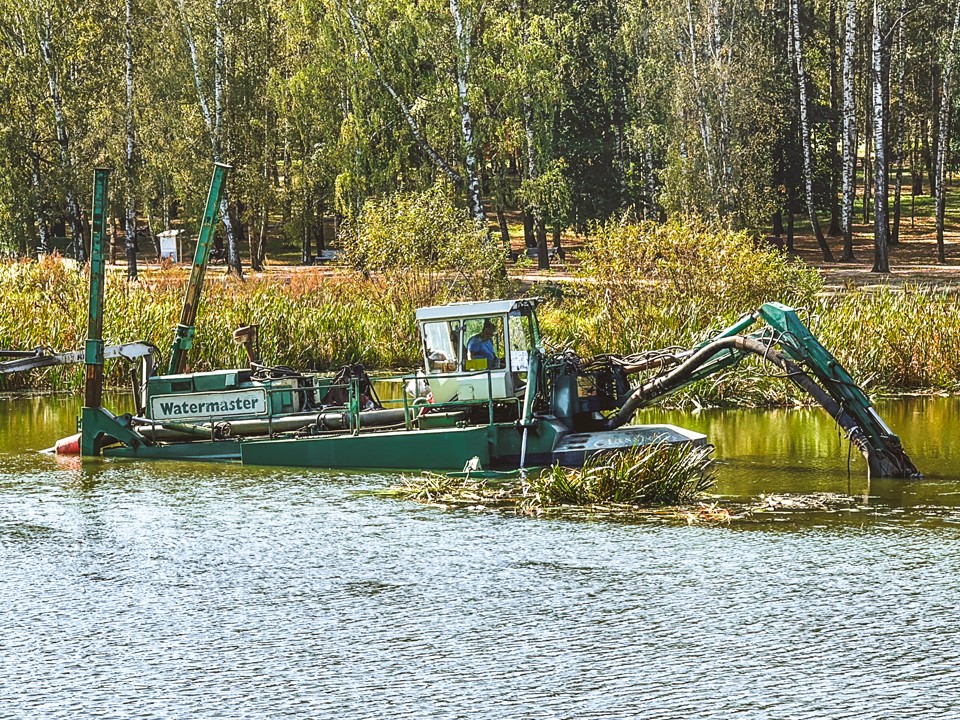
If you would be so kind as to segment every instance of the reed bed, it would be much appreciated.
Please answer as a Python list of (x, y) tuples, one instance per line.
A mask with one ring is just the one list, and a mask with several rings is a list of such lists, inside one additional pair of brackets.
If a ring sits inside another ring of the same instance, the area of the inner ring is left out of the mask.
[[(370, 367), (395, 368), (414, 366), (420, 357), (413, 311), (418, 305), (444, 301), (443, 289), (415, 287), (345, 271), (331, 280), (313, 272), (282, 278), (256, 278), (242, 282), (228, 277), (208, 281), (197, 323), (196, 339), (189, 357), (189, 370), (200, 371), (228, 366), (239, 367), (247, 364), (242, 349), (232, 342), (232, 329), (244, 324), (259, 323), (261, 352), (265, 362), (299, 368), (325, 370), (360, 361)], [(22, 262), (0, 265), (0, 290), (3, 296), (3, 311), (0, 315), (0, 347), (16, 349), (43, 347), (66, 350), (82, 348), (87, 326), (87, 277), (53, 258), (38, 262)], [(156, 344), (165, 355), (177, 323), (187, 278), (186, 270), (172, 269), (146, 276), (135, 284), (112, 272), (106, 277), (104, 339), (108, 344), (142, 340)], [(2, 389), (76, 390), (82, 386), (83, 366), (52, 368), (0, 378)], [(116, 386), (127, 384), (124, 362), (107, 363), (107, 382)]]
[[(866, 290), (852, 289), (829, 295), (816, 271), (770, 247), (758, 247), (747, 235), (693, 223), (638, 224), (618, 221), (599, 227), (584, 247), (580, 272), (583, 280), (549, 302), (541, 314), (541, 324), (553, 345), (571, 347), (584, 356), (610, 352), (628, 353), (671, 346), (692, 347), (764, 303), (777, 301), (794, 306), (814, 333), (866, 390), (876, 393), (960, 390), (960, 297), (947, 289), (928, 286)], [(809, 403), (809, 398), (759, 360), (749, 359), (735, 369), (698, 383), (670, 398), (669, 403), (681, 406), (762, 406)]]
[[(960, 390), (960, 296), (945, 289), (928, 286), (825, 293), (819, 274), (773, 249), (757, 246), (746, 235), (699, 225), (616, 223), (596, 228), (581, 257), (582, 281), (559, 288), (540, 311), (541, 328), (551, 346), (571, 347), (584, 356), (610, 352), (628, 353), (673, 346), (691, 347), (765, 302), (776, 300), (795, 306), (812, 330), (864, 388), (873, 393)], [(419, 365), (420, 353), (413, 312), (419, 306), (518, 291), (489, 275), (485, 253), (468, 270), (453, 273), (425, 264), (363, 272), (341, 268), (333, 278), (312, 271), (248, 279), (210, 278), (205, 289), (189, 368), (198, 371), (246, 364), (242, 350), (232, 343), (231, 330), (240, 325), (258, 323), (263, 361), (305, 369), (327, 370), (358, 361), (371, 369), (401, 369)], [(87, 276), (54, 257), (41, 261), (0, 264), (0, 347), (18, 349), (45, 347), (63, 350), (81, 349), (86, 332)], [(106, 285), (105, 341), (111, 344), (146, 339), (166, 353), (177, 321), (187, 278), (186, 268), (168, 268), (129, 284), (120, 273), (108, 273)], [(748, 359), (740, 367), (694, 385), (668, 400), (678, 406), (764, 406), (809, 403), (809, 399), (758, 360)], [(0, 389), (77, 390), (82, 386), (83, 368), (75, 365), (0, 378)], [(127, 385), (124, 363), (107, 363), (107, 382), (115, 386)], [(489, 278), (484, 292), (463, 279)]]

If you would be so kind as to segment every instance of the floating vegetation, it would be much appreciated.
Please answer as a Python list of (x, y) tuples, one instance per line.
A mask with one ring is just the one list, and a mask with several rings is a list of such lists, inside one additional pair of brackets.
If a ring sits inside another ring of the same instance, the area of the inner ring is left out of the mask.
[(727, 522), (731, 516), (725, 509), (701, 501), (716, 482), (711, 468), (713, 447), (709, 445), (655, 443), (595, 455), (579, 470), (555, 465), (529, 477), (518, 476), (489, 478), (475, 473), (454, 476), (429, 473), (405, 478), (402, 485), (389, 489), (386, 494), (435, 506), (466, 509), (507, 511), (529, 516), (558, 516), (652, 517), (697, 522)]
[(622, 521), (660, 521), (715, 525), (737, 523), (780, 522), (804, 516), (843, 515), (882, 516), (890, 508), (870, 504), (868, 498), (837, 493), (785, 494), (762, 494), (755, 498), (731, 498), (721, 501), (706, 494), (715, 486), (711, 465), (712, 446), (654, 444), (595, 456), (581, 469), (564, 468), (556, 465), (526, 479), (516, 474), (465, 473), (449, 475), (430, 473), (405, 477), (402, 484), (375, 494), (405, 499), (444, 509), (503, 512), (526, 516), (574, 519), (604, 519)]

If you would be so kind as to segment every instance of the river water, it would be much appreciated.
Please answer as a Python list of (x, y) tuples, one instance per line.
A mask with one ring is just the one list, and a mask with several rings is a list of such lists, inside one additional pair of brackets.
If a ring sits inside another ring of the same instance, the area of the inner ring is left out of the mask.
[(960, 400), (938, 398), (882, 402), (879, 409), (927, 477), (923, 481), (866, 481), (863, 461), (854, 458), (848, 475), (846, 446), (825, 414), (814, 410), (648, 412), (647, 421), (671, 421), (706, 432), (717, 447), (718, 493), (739, 498), (781, 493), (840, 493), (860, 497), (856, 509), (764, 515), (728, 526), (529, 519), (484, 512), (445, 511), (356, 492), (395, 483), (393, 475), (244, 468), (236, 465), (63, 460), (34, 452), (71, 431), (78, 404), (70, 398), (0, 398), (0, 718), (960, 718)]

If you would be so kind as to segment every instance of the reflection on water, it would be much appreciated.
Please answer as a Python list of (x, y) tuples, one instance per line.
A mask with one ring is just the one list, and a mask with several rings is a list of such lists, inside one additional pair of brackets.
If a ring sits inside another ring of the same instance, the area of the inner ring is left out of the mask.
[(717, 527), (533, 520), (485, 513), (450, 512), (359, 494), (395, 480), (386, 475), (251, 468), (227, 464), (66, 461), (32, 452), (73, 431), (76, 401), (49, 398), (0, 399), (0, 623), (0, 717), (45, 718), (393, 718), (718, 718), (958, 717), (960, 556), (957, 399), (886, 401), (879, 408), (927, 478), (921, 481), (865, 481), (864, 462), (854, 457), (848, 478), (846, 448), (826, 415), (816, 410), (703, 412), (695, 415), (648, 411), (648, 420), (667, 420), (706, 432), (717, 446), (721, 493), (734, 496), (822, 491), (867, 495), (871, 510)]
[(819, 408), (801, 408), (762, 410), (704, 410), (697, 412), (666, 411), (658, 409), (644, 410), (640, 416), (642, 422), (671, 422), (705, 433), (717, 449), (720, 493), (735, 496), (753, 496), (763, 493), (798, 493), (827, 492), (871, 495), (894, 506), (928, 503), (951, 506), (960, 503), (960, 398), (919, 397), (879, 401), (876, 408), (890, 428), (900, 436), (904, 447), (926, 477), (922, 481), (876, 480), (867, 484), (865, 460), (850, 445), (829, 415)]

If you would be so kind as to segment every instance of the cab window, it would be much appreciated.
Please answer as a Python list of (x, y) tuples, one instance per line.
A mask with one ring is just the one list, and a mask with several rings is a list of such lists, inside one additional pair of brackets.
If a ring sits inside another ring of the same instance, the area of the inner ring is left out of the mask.
[(474, 371), (499, 368), (504, 366), (504, 353), (505, 343), (503, 318), (499, 316), (493, 316), (484, 318), (472, 318), (464, 321), (463, 344), (464, 370), (469, 371)]
[(433, 373), (456, 372), (459, 368), (459, 353), (458, 355), (460, 321), (439, 321), (423, 323), (422, 329), (427, 371)]

